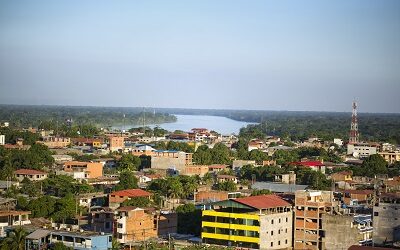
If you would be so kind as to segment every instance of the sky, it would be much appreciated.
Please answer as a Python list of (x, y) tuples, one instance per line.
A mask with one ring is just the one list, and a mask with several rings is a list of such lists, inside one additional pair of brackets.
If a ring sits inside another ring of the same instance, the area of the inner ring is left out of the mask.
[(400, 0), (373, 0), (301, 1), (237, 0), (165, 1), (137, 0), (133, 1), (71, 0), (60, 1), (46, 0), (1, 0), (0, 5), (0, 104), (11, 104), (152, 107), (226, 109), (295, 110), (324, 111), (351, 111), (351, 101), (358, 100), (360, 112), (391, 112), (400, 113)]

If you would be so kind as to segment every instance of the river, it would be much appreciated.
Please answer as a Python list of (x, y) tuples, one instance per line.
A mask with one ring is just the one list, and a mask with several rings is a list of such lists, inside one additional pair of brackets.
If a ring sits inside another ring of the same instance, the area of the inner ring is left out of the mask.
[[(238, 121), (234, 120), (224, 117), (217, 116), (197, 115), (174, 115), (177, 117), (177, 121), (173, 123), (167, 123), (159, 124), (158, 126), (169, 131), (181, 130), (189, 132), (192, 128), (205, 128), (216, 131), (222, 134), (238, 134), (241, 128), (253, 123)], [(124, 129), (128, 129), (132, 127), (138, 127), (137, 125), (133, 126), (127, 125)], [(146, 126), (152, 127), (157, 126), (147, 124)], [(121, 127), (115, 127), (121, 130)]]

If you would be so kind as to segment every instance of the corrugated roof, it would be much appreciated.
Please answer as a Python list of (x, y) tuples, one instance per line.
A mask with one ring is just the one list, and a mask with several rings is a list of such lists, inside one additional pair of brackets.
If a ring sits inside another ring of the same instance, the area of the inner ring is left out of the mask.
[(49, 235), (50, 235), (51, 231), (42, 229), (38, 229), (36, 230), (30, 234), (25, 237), (28, 239), (37, 240), (45, 237)]
[(238, 198), (233, 201), (243, 204), (247, 206), (253, 207), (257, 209), (263, 209), (277, 207), (290, 206), (290, 203), (287, 202), (278, 196), (276, 195), (261, 195), (257, 196), (253, 196), (242, 198)]
[(147, 197), (151, 195), (152, 194), (148, 192), (141, 189), (130, 189), (126, 190), (123, 190), (114, 192), (109, 195), (113, 195), (118, 196), (131, 197)]
[(298, 162), (294, 162), (288, 163), (292, 165), (305, 166), (311, 167), (312, 166), (324, 166), (324, 164), (320, 161), (303, 161)]

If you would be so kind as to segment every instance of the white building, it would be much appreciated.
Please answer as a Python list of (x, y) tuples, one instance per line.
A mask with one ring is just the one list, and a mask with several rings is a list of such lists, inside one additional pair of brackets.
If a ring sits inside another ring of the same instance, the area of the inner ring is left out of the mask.
[(354, 144), (348, 144), (347, 147), (347, 155), (351, 155), (358, 158), (365, 158), (370, 156), (371, 155), (377, 154), (378, 150), (378, 146), (377, 144), (367, 143), (358, 143)]
[(4, 145), (5, 143), (5, 135), (0, 135), (0, 145)]
[(334, 138), (333, 143), (340, 147), (343, 146), (344, 143), (342, 139), (338, 138)]

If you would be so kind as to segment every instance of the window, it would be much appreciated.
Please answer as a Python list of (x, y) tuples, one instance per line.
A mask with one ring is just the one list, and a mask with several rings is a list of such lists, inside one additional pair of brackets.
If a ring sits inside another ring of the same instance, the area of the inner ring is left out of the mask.
[(271, 220), (271, 224), (274, 224), (274, 220)]
[(106, 218), (110, 218), (110, 214), (108, 213), (106, 213)]
[(273, 242), (271, 242), (271, 247), (273, 247)]
[(278, 241), (278, 245), (280, 245), (280, 241)]
[(278, 233), (279, 235), (281, 230), (279, 228)]
[(96, 213), (95, 216), (95, 218), (99, 218), (99, 214)]
[(119, 233), (118, 236), (119, 239), (122, 239), (123, 237), (122, 233)]
[(271, 236), (273, 236), (273, 231), (271, 231)]
[(286, 234), (288, 231), (286, 227), (285, 232)]
[(110, 222), (106, 222), (105, 225), (105, 229), (110, 229), (111, 227), (111, 223)]
[(110, 242), (112, 242), (112, 237), (110, 235), (108, 238), (109, 243)]
[(374, 212), (374, 216), (379, 216), (379, 212)]
[(287, 238), (285, 241), (285, 244), (287, 244)]
[(288, 222), (288, 218), (286, 216), (286, 222)]
[(281, 220), (280, 217), (278, 223), (281, 223)]

